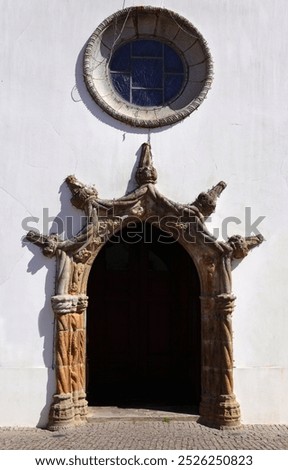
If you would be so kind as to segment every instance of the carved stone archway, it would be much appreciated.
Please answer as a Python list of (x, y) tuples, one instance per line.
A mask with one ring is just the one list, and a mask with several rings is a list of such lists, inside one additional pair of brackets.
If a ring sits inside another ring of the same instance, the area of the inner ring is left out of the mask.
[(84, 211), (87, 217), (87, 223), (77, 236), (62, 241), (56, 233), (46, 237), (34, 231), (28, 232), (26, 238), (42, 248), (44, 255), (51, 257), (56, 256), (57, 262), (56, 291), (51, 300), (56, 319), (55, 355), (56, 361), (56, 393), (51, 407), (48, 428), (52, 430), (58, 430), (86, 422), (88, 409), (85, 391), (86, 338), (85, 333), (85, 316), (88, 300), (86, 293), (90, 269), (99, 252), (109, 238), (132, 221), (149, 222), (173, 235), (186, 250), (194, 261), (199, 275), (201, 287), (201, 386), (200, 419), (203, 424), (220, 428), (240, 426), (240, 408), (233, 391), (233, 358), (231, 317), (234, 307), (235, 296), (231, 293), (231, 258), (244, 258), (251, 248), (260, 244), (264, 240), (261, 235), (247, 237), (233, 236), (226, 242), (219, 242), (210, 234), (205, 225), (205, 219), (215, 211), (217, 198), (226, 186), (225, 182), (220, 182), (210, 190), (199, 195), (192, 204), (178, 204), (161, 195), (156, 188), (157, 173), (152, 164), (150, 144), (143, 144), (139, 166), (136, 175), (138, 186), (136, 190), (124, 197), (114, 200), (103, 200), (99, 198), (96, 189), (85, 185), (78, 181), (75, 176), (67, 176), (66, 182), (72, 193), (71, 201), (74, 206)]

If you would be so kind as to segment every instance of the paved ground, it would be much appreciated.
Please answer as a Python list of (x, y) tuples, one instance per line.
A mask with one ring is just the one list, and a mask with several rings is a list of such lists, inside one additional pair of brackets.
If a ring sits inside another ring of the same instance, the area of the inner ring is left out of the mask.
[(0, 449), (31, 449), (71, 449), (80, 450), (97, 449), (109, 450), (129, 449), (138, 450), (143, 449), (147, 450), (190, 449), (202, 450), (209, 449), (220, 449), (227, 450), (231, 449), (252, 450), (273, 449), (288, 450), (288, 425), (247, 425), (238, 430), (222, 431), (205, 427), (192, 420), (171, 419), (167, 417), (159, 418), (144, 419), (133, 417), (126, 419), (102, 419), (80, 427), (60, 432), (52, 432), (45, 430), (33, 428), (0, 428)]

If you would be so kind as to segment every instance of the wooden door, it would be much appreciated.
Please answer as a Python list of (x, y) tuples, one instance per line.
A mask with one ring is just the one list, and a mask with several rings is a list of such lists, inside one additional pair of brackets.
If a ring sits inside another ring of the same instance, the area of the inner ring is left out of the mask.
[(88, 401), (90, 405), (124, 405), (128, 406), (141, 405), (198, 405), (200, 398), (200, 309), (199, 298), (200, 292), (198, 275), (192, 260), (182, 246), (156, 228), (148, 224), (136, 227), (134, 231), (125, 229), (108, 242), (97, 257), (92, 268), (88, 285), (89, 306), (87, 314), (87, 383)]

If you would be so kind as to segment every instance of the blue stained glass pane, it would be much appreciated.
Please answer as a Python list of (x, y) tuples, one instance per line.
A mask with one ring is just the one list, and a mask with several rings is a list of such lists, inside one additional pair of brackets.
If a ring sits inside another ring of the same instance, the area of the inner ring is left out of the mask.
[(143, 39), (130, 42), (119, 47), (113, 54), (109, 65), (111, 74), (111, 81), (118, 94), (125, 100), (139, 106), (160, 106), (170, 101), (178, 95), (183, 87), (184, 79), (184, 65), (180, 57), (174, 49), (160, 41)]
[(120, 71), (124, 72), (126, 71), (130, 71), (130, 50), (131, 48), (129, 43), (119, 48), (112, 56), (112, 58), (110, 62), (110, 70), (113, 71)]
[(166, 45), (164, 47), (164, 64), (165, 72), (170, 72), (183, 73), (183, 64), (181, 59), (177, 53), (170, 47)]
[(162, 91), (154, 90), (143, 90), (135, 89), (137, 90), (132, 90), (132, 103), (139, 106), (159, 106), (163, 104), (163, 100)]
[(133, 56), (142, 57), (162, 57), (162, 43), (158, 41), (150, 40), (137, 40), (139, 41), (134, 41), (132, 44), (132, 54)]
[(164, 100), (165, 102), (169, 101), (177, 95), (180, 91), (182, 87), (184, 78), (183, 75), (169, 75), (165, 77), (164, 84)]
[(162, 88), (162, 78), (163, 74), (162, 65), (162, 61), (155, 59), (133, 59), (131, 64), (132, 80), (132, 87), (151, 88)]
[(112, 73), (111, 76), (113, 85), (116, 90), (126, 101), (130, 101), (130, 74), (116, 73)]

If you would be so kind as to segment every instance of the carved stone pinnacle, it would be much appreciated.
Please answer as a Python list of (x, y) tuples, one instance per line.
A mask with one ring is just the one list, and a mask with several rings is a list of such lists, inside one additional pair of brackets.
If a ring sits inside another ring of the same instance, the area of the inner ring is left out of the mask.
[(152, 161), (151, 146), (147, 143), (143, 143), (141, 153), (139, 165), (136, 174), (136, 180), (139, 185), (140, 186), (151, 183), (154, 184), (157, 182), (157, 171), (153, 166)]
[(206, 192), (203, 192), (199, 194), (196, 200), (193, 204), (193, 205), (197, 207), (200, 212), (205, 218), (209, 216), (214, 212), (216, 207), (217, 199), (221, 194), (224, 189), (225, 189), (227, 185), (224, 181), (220, 181), (219, 183)]

